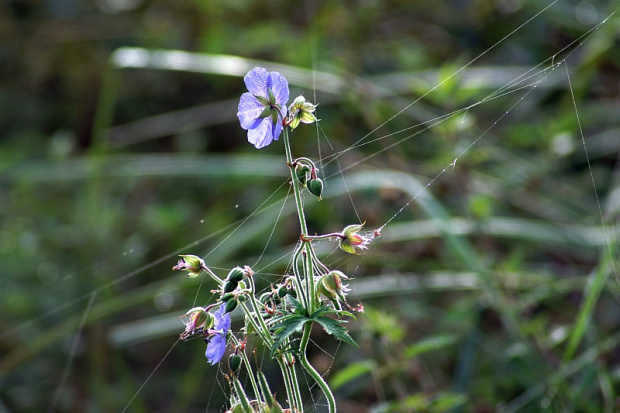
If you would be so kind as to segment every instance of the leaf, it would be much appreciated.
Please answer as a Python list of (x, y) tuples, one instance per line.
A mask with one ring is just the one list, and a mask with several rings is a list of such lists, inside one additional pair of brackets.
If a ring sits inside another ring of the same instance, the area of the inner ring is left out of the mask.
[(371, 372), (377, 368), (376, 362), (371, 359), (359, 361), (350, 364), (331, 378), (330, 382), (330, 386), (333, 391), (361, 376)]
[[(344, 310), (338, 310), (330, 307), (324, 306), (326, 307), (321, 307), (316, 311), (312, 314), (311, 318), (316, 318), (325, 314), (335, 314), (339, 317), (344, 317), (344, 316), (352, 318), (354, 320), (356, 320), (356, 316), (352, 313), (348, 311)], [(341, 322), (346, 322), (345, 320), (341, 320)]]
[(321, 316), (313, 319), (318, 322), (324, 329), (328, 334), (333, 335), (337, 339), (347, 343), (355, 347), (359, 347), (355, 342), (348, 334), (348, 330), (340, 324), (344, 322), (341, 320), (337, 320), (326, 317)]
[(274, 343), (271, 348), (270, 353), (270, 357), (274, 357), (277, 350), (285, 341), (289, 336), (295, 332), (301, 332), (302, 329), (305, 323), (311, 320), (307, 317), (299, 315), (291, 315), (282, 322), (271, 327), (271, 330), (275, 331), (274, 337)]
[(424, 353), (452, 345), (458, 341), (458, 336), (453, 334), (447, 334), (443, 335), (439, 335), (431, 337), (421, 340), (416, 343), (412, 345), (407, 347), (404, 353), (406, 358), (410, 358), (418, 355)]
[(307, 315), (307, 311), (303, 304), (295, 298), (290, 295), (286, 295), (286, 299), (289, 303), (291, 305), (295, 308), (295, 313), (297, 313), (301, 315)]

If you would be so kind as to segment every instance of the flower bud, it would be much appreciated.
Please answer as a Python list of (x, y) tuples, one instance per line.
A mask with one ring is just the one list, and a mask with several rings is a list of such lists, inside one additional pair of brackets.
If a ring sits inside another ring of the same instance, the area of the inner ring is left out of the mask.
[(348, 277), (342, 272), (337, 270), (333, 270), (320, 278), (318, 292), (326, 297), (331, 300), (342, 301), (342, 302), (346, 301), (345, 296), (349, 290), (346, 285), (342, 285), (342, 279), (348, 280)]
[(310, 193), (311, 193), (316, 196), (321, 200), (321, 196), (323, 192), (323, 182), (319, 177), (312, 179), (307, 182), (307, 187)]
[(307, 101), (303, 96), (298, 96), (289, 107), (289, 114), (288, 118), (290, 123), (291, 130), (294, 130), (300, 123), (310, 124), (319, 120), (312, 114), (315, 110), (317, 105), (311, 104), (313, 103)]
[(240, 267), (235, 267), (229, 272), (226, 280), (229, 281), (238, 282), (242, 280), (244, 275), (244, 270)]
[(282, 286), (278, 288), (277, 293), (278, 297), (280, 298), (284, 298), (287, 294), (288, 292), (286, 287)]
[(233, 292), (237, 287), (239, 282), (227, 280), (225, 283), (223, 291), (224, 294)]
[(232, 372), (236, 372), (239, 368), (241, 364), (242, 359), (240, 355), (235, 354), (231, 354), (228, 359), (229, 367)]
[(195, 334), (200, 333), (210, 328), (214, 325), (214, 317), (211, 313), (207, 312), (205, 308), (201, 307), (196, 307), (191, 309), (184, 315), (179, 318), (189, 317), (187, 321), (188, 322), (184, 322), (185, 326), (185, 330), (181, 335), (181, 339), (185, 340)]
[(359, 234), (359, 233), (363, 228), (365, 224), (356, 224), (347, 226), (342, 232), (340, 242), (340, 248), (344, 251), (353, 254), (358, 254), (355, 248), (362, 250), (367, 249), (367, 245), (372, 241), (374, 237), (366, 237)]
[(230, 293), (223, 294), (221, 298), (220, 297), (220, 301), (225, 302), (229, 301), (230, 299), (234, 297), (234, 293), (230, 292)]
[(259, 296), (259, 302), (263, 304), (267, 303), (271, 298), (271, 292), (265, 292)]
[(236, 299), (231, 299), (226, 302), (225, 310), (224, 314), (232, 312), (236, 307), (237, 307), (238, 303)]
[(172, 268), (174, 270), (184, 270), (188, 271), (188, 275), (191, 279), (201, 274), (202, 269), (206, 268), (206, 265), (203, 259), (194, 255), (179, 255), (182, 259), (178, 260), (177, 265)]
[(298, 181), (303, 188), (306, 184), (309, 171), (310, 173), (310, 168), (306, 165), (300, 164), (298, 164), (295, 169), (295, 173)]

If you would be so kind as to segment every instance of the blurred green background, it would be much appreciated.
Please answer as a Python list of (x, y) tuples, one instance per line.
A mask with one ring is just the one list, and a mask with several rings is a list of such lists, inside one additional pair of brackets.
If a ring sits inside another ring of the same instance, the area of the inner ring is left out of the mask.
[[(323, 202), (306, 199), (311, 232), (334, 232), (364, 220), (369, 230), (389, 223), (367, 253), (350, 257), (324, 242), (318, 246), (326, 262), (352, 276), (350, 301), (367, 309), (349, 328), (360, 349), (334, 343), (319, 330), (315, 335), (312, 362), (329, 377), (341, 412), (538, 412), (614, 412), (620, 403), (618, 220), (620, 212), (619, 152), (620, 24), (614, 2), (513, 0), (419, 1), (75, 0), (8, 1), (0, 6), (0, 412), (139, 412), (222, 411), (226, 409), (224, 370), (207, 365), (201, 340), (173, 345), (184, 326), (177, 318), (193, 305), (211, 301), (210, 285), (171, 271), (178, 254), (199, 254), (219, 274), (236, 265), (252, 265), (265, 288), (283, 275), (299, 232), (292, 199), (283, 204), (289, 188), (281, 141), (257, 152), (235, 120), (245, 72), (259, 64), (288, 77), (293, 97), (300, 93), (319, 104), (320, 129), (305, 125), (292, 134), (294, 155), (319, 160), (326, 187)], [(282, 399), (281, 379), (260, 348), (257, 355)], [(315, 387), (306, 393), (307, 411), (326, 411)]]

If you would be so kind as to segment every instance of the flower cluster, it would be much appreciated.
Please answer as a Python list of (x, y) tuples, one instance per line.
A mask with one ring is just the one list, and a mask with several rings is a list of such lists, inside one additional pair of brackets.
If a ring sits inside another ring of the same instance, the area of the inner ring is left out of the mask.
[[(265, 292), (257, 295), (253, 269), (247, 266), (232, 268), (224, 279), (208, 268), (203, 259), (195, 255), (182, 255), (173, 269), (187, 271), (188, 277), (196, 277), (205, 272), (217, 283), (217, 288), (213, 290), (215, 303), (205, 307), (194, 307), (183, 315), (185, 327), (179, 338), (184, 341), (201, 336), (207, 344), (205, 355), (209, 364), (214, 365), (221, 361), (229, 343), (234, 350), (229, 357), (229, 371), (226, 376), (231, 386), (231, 411), (303, 411), (304, 404), (298, 386), (287, 386), (287, 400), (291, 408), (283, 409), (275, 399), (261, 370), (254, 372), (245, 351), (249, 337), (258, 337), (270, 350), (270, 357), (277, 359), (285, 380), (295, 376), (295, 361), (298, 356), (307, 374), (313, 378), (326, 397), (329, 412), (335, 412), (335, 400), (326, 382), (308, 361), (306, 351), (313, 325), (318, 324), (329, 334), (337, 339), (356, 346), (345, 327), (345, 317), (354, 317), (351, 311), (363, 311), (361, 304), (354, 310), (345, 301), (350, 288), (342, 281), (350, 279), (342, 271), (329, 269), (318, 257), (312, 242), (321, 239), (338, 240), (340, 248), (348, 253), (356, 254), (367, 247), (378, 234), (369, 236), (362, 233), (364, 224), (348, 225), (342, 232), (309, 236), (301, 199), (302, 190), (321, 199), (324, 189), (324, 183), (313, 160), (305, 157), (293, 159), (287, 134), (302, 124), (310, 124), (318, 121), (315, 115), (316, 105), (299, 96), (287, 107), (289, 96), (288, 82), (282, 74), (255, 67), (244, 78), (248, 92), (241, 94), (237, 114), (241, 127), (247, 131), (248, 141), (260, 150), (285, 133), (286, 163), (290, 169), (290, 176), (301, 226), (300, 240), (292, 254), (291, 273), (284, 274), (282, 282), (274, 284)], [(244, 315), (243, 340), (231, 332), (231, 315), (235, 311), (242, 311)], [(255, 399), (250, 399), (237, 375), (242, 366), (247, 370)]]

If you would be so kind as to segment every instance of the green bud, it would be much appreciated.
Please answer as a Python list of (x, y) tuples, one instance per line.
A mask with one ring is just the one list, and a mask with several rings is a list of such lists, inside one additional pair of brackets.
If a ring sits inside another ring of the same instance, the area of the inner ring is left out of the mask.
[(229, 301), (230, 299), (234, 297), (234, 293), (230, 292), (230, 293), (223, 294), (221, 298), (220, 297), (220, 301), (225, 302)]
[(288, 289), (285, 287), (283, 286), (279, 288), (278, 287), (277, 294), (279, 298), (284, 298), (288, 293)]
[(228, 281), (227, 280), (224, 286), (224, 291), (223, 289), (224, 294), (232, 292), (237, 288), (238, 284), (238, 282)]
[(319, 121), (314, 115), (313, 113), (315, 110), (317, 105), (311, 104), (313, 103), (307, 101), (303, 96), (298, 96), (289, 107), (289, 117), (290, 121), (289, 125), (292, 131), (300, 124), (300, 122), (307, 124)]
[(348, 237), (362, 230), (364, 226), (364, 224), (352, 224), (354, 225), (350, 225), (346, 226), (342, 232), (342, 234), (346, 237)]
[(242, 294), (237, 297), (237, 300), (241, 303), (245, 302), (247, 299), (246, 295)]
[(204, 260), (194, 255), (179, 255), (182, 259), (178, 260), (177, 265), (172, 268), (174, 270), (184, 270), (188, 271), (188, 276), (191, 278), (197, 277), (206, 266)]
[(225, 313), (224, 314), (232, 312), (236, 307), (237, 307), (238, 303), (236, 299), (231, 299), (226, 302), (225, 311)]
[(323, 192), (323, 181), (319, 178), (314, 178), (316, 179), (312, 179), (307, 182), (307, 187), (310, 193), (311, 193), (316, 196), (321, 200), (321, 196)]
[(236, 372), (239, 368), (241, 364), (242, 360), (242, 356), (235, 354), (231, 354), (228, 359), (229, 367), (232, 372)]
[(214, 316), (202, 307), (196, 307), (191, 309), (179, 318), (189, 317), (187, 322), (185, 322), (185, 331), (181, 334), (180, 338), (185, 341), (189, 338), (210, 328), (214, 325)]
[(349, 242), (345, 239), (341, 239), (339, 245), (340, 248), (344, 251), (350, 254), (358, 254), (357, 252)]
[(307, 181), (308, 173), (310, 172), (310, 168), (306, 165), (300, 164), (298, 164), (295, 169), (295, 171), (297, 179), (301, 186), (305, 186)]
[(226, 280), (229, 281), (238, 282), (242, 280), (244, 275), (244, 270), (240, 267), (234, 267), (228, 274)]
[(271, 296), (271, 292), (266, 292), (262, 294), (261, 294), (259, 298), (259, 302), (263, 304), (265, 304), (270, 300)]
[(342, 285), (342, 279), (348, 280), (348, 277), (342, 271), (334, 270), (320, 278), (317, 292), (332, 300), (344, 302), (346, 294), (349, 290), (346, 285)]

